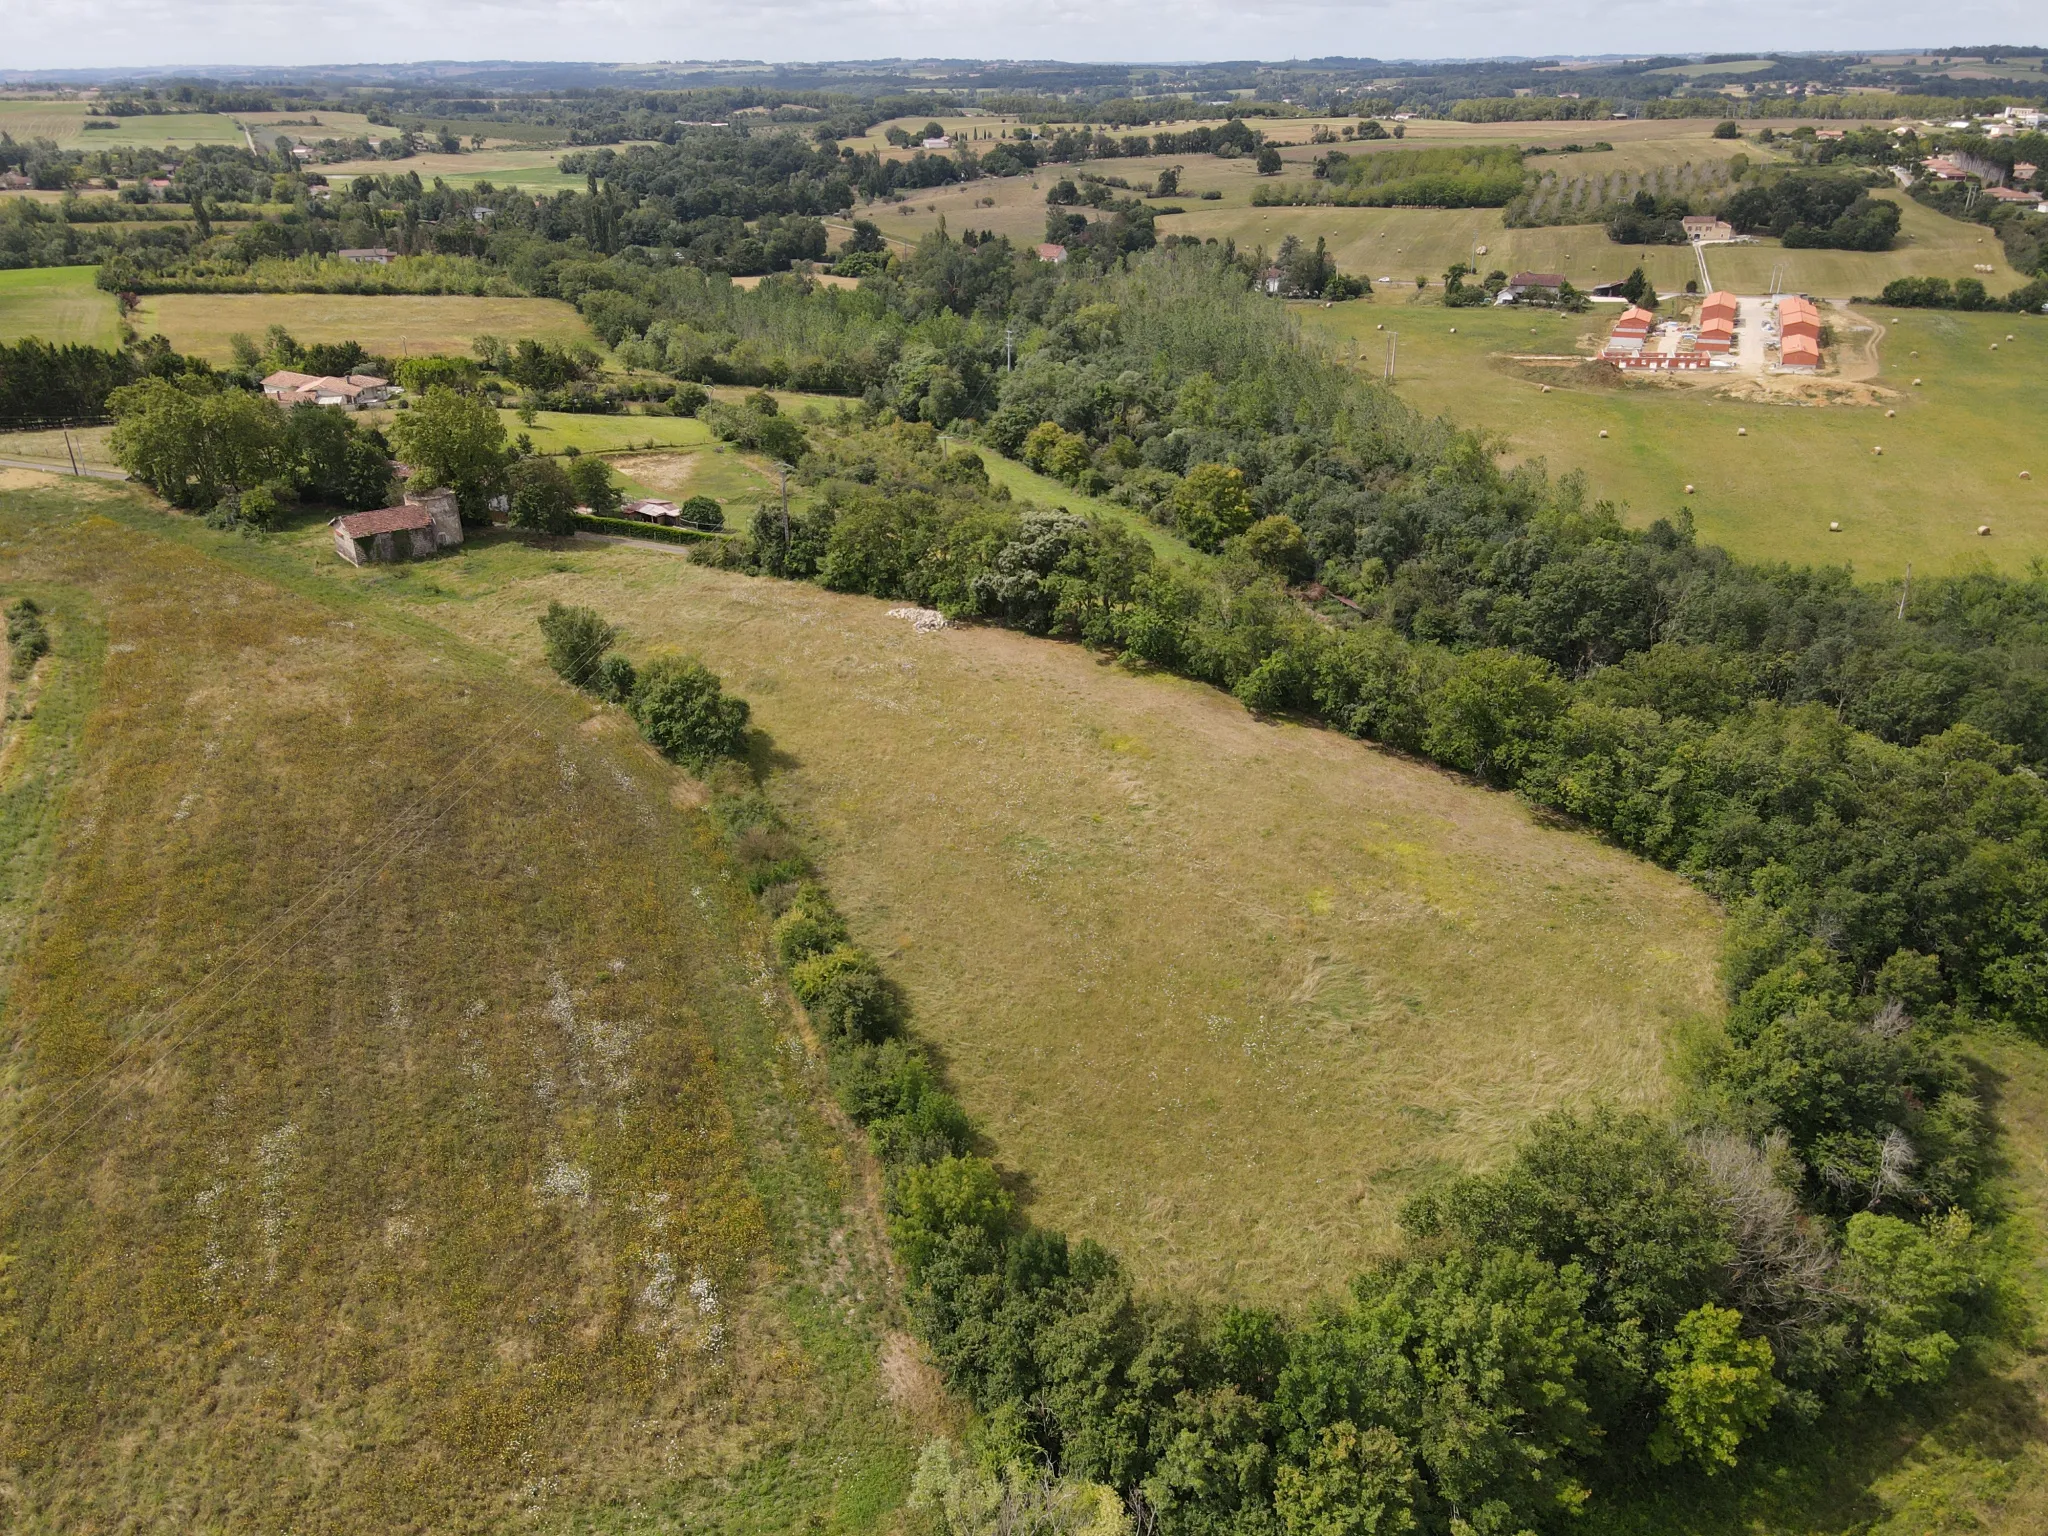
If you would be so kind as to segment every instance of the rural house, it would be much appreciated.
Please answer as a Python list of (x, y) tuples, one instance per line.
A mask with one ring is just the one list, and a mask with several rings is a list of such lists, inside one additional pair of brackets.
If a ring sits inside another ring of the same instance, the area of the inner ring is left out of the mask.
[(1522, 271), (1514, 274), (1495, 302), (1500, 303), (1515, 302), (1527, 296), (1555, 301), (1561, 294), (1565, 281), (1561, 274)]
[(1712, 215), (1687, 215), (1680, 220), (1685, 237), (1690, 241), (1705, 243), (1725, 243), (1735, 240), (1735, 231), (1727, 221)]
[(336, 252), (342, 261), (359, 264), (373, 264), (382, 265), (389, 264), (398, 254), (387, 248), (379, 247), (371, 248), (345, 248)]
[(1037, 246), (1036, 253), (1040, 261), (1058, 264), (1067, 260), (1067, 248), (1061, 243), (1043, 243)]
[(392, 392), (388, 380), (372, 375), (352, 374), (345, 377), (307, 375), (290, 370), (279, 370), (260, 381), (266, 397), (287, 405), (310, 403), (347, 409), (359, 409), (383, 403)]
[(444, 489), (406, 494), (400, 506), (349, 514), (331, 520), (338, 555), (356, 565), (430, 556), (439, 549), (463, 544), (463, 532), (453, 491)]

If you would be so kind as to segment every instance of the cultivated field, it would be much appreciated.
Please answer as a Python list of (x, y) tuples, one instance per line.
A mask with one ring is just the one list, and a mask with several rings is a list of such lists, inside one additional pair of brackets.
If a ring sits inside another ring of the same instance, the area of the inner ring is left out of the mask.
[(301, 342), (356, 340), (370, 351), (396, 358), (410, 354), (469, 353), (474, 336), (485, 334), (567, 343), (594, 340), (574, 308), (558, 300), (456, 296), (298, 294), (170, 294), (145, 297), (133, 320), (141, 334), (162, 332), (176, 350), (220, 363), (232, 359), (230, 337), (238, 331), (260, 341), (268, 326), (280, 323)]
[(533, 619), (550, 598), (589, 604), (626, 626), (629, 654), (674, 644), (699, 654), (750, 702), (785, 766), (769, 783), (807, 830), (857, 933), (908, 987), (915, 1020), (1043, 1219), (1116, 1246), (1147, 1282), (1211, 1294), (1304, 1298), (1391, 1246), (1398, 1203), (1451, 1170), (1495, 1157), (1530, 1116), (1556, 1104), (1661, 1102), (1672, 1035), (1716, 1009), (1717, 918), (1708, 904), (1677, 879), (1533, 817), (1521, 804), (1326, 732), (1257, 722), (1229, 697), (1176, 679), (1126, 674), (1075, 647), (985, 628), (918, 636), (882, 602), (705, 571), (672, 552), (577, 544), (556, 553), (497, 542), (403, 580), (340, 568), (310, 533), (301, 552), (329, 580), (415, 598), (420, 616), (525, 659), (536, 652)]
[(0, 483), (0, 582), (52, 610), (57, 649), (34, 682), (52, 708), (0, 752), (3, 911), (33, 910), (8, 998), (4, 1124), (8, 1320), (35, 1318), (10, 1346), (4, 1414), (10, 1530), (55, 1532), (155, 1524), (222, 1529), (612, 1529), (643, 1520), (718, 1530), (868, 1529), (902, 1498), (911, 1436), (882, 1403), (872, 1359), (885, 1316), (872, 1226), (843, 1216), (843, 1144), (813, 1111), (821, 1085), (786, 1011), (758, 985), (764, 930), (693, 815), (673, 809), (676, 773), (544, 675), (505, 665), (330, 584), (309, 592), (289, 559), (151, 509), (138, 496), (13, 473)]
[(32, 337), (54, 343), (77, 343), (105, 347), (119, 344), (118, 311), (114, 296), (94, 287), (98, 267), (78, 267), (30, 268), (0, 271), (0, 341), (10, 342)]
[[(1857, 312), (1881, 327), (1878, 372), (1866, 385), (1833, 384), (1760, 398), (1755, 386), (1622, 381), (1608, 369), (1562, 370), (1516, 366), (1512, 353), (1568, 353), (1604, 334), (1616, 311), (1603, 305), (1582, 316), (1362, 303), (1302, 307), (1303, 320), (1376, 377), (1385, 353), (1381, 325), (1398, 332), (1398, 391), (1418, 409), (1499, 435), (1515, 457), (1544, 457), (1552, 471), (1585, 470), (1595, 494), (1624, 502), (1639, 524), (1691, 506), (1702, 537), (1749, 558), (1852, 565), (1865, 580), (1897, 580), (1910, 560), (1918, 573), (1955, 571), (1983, 562), (2015, 572), (2048, 555), (2048, 469), (2037, 426), (2048, 410), (2048, 319), (1868, 308)], [(1855, 317), (1834, 311), (1831, 322), (1846, 334)]]

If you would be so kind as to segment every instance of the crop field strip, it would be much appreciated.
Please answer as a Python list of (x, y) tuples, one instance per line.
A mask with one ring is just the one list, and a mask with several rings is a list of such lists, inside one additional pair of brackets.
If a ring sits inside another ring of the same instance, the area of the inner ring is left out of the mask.
[(1030, 1189), (1035, 1217), (1113, 1244), (1148, 1283), (1212, 1295), (1305, 1297), (1391, 1245), (1393, 1208), (1412, 1190), (1496, 1153), (1528, 1117), (1557, 1102), (1661, 1103), (1665, 1053), (1675, 1036), (1715, 1011), (1715, 913), (1680, 881), (1533, 820), (1515, 803), (1326, 733), (1260, 724), (1207, 688), (1108, 669), (1076, 649), (982, 628), (917, 637), (880, 602), (709, 572), (662, 552), (577, 547), (558, 556), (497, 543), (409, 581), (341, 571), (331, 575), (410, 601), (423, 617), (522, 656), (533, 651), (532, 618), (550, 598), (593, 606), (625, 625), (631, 651), (675, 645), (701, 656), (747, 698), (791, 765), (775, 790), (810, 834), (857, 933), (909, 987), (915, 1031), (938, 1048), (956, 1085)]
[[(574, 728), (582, 707), (354, 610), (322, 606), (184, 547), (123, 491), (29, 491), (17, 476), (0, 506), (5, 579), (87, 593), (106, 617), (109, 676), (66, 807), (51, 902), (30, 937), (17, 982), (6, 1218), (14, 1234), (11, 1280), (47, 1320), (39, 1348), (84, 1347), (81, 1320), (93, 1318), (92, 1366), (50, 1360), (28, 1412), (52, 1454), (16, 1477), (23, 1529), (77, 1527), (108, 1497), (180, 1501), (200, 1460), (242, 1521), (327, 1484), (313, 1529), (353, 1528), (368, 1508), (435, 1521), (524, 1485), (527, 1504), (596, 1507), (625, 1496), (616, 1469), (675, 1510), (715, 1508), (714, 1470), (761, 1495), (763, 1529), (834, 1500), (833, 1477), (787, 1477), (770, 1451), (807, 1431), (861, 1446), (884, 1476), (901, 1475), (887, 1426), (852, 1422), (872, 1393), (855, 1361), (827, 1365), (838, 1399), (787, 1369), (813, 1346), (844, 1354), (842, 1303), (792, 1312), (761, 1287), (771, 1250), (820, 1276), (835, 1203), (823, 1130), (801, 1128), (814, 1085), (778, 1045), (745, 960), (757, 939), (646, 755)], [(201, 989), (252, 944), (266, 1003), (254, 1016), (220, 995), (177, 1037), (113, 1022)], [(153, 1413), (147, 1445), (102, 1440), (103, 1414), (62, 1395), (105, 1370), (123, 1376), (124, 1413)], [(276, 1422), (250, 1352), (269, 1354), (268, 1380), (305, 1383), (324, 1427), (304, 1440)], [(166, 1171), (168, 1202), (127, 1176), (84, 1195), (72, 1169), (140, 1160)], [(359, 1449), (338, 1476), (320, 1470), (333, 1435), (361, 1441), (370, 1415), (409, 1433)], [(621, 1287), (639, 1294), (609, 1343), (586, 1330), (590, 1307)], [(22, 1152), (40, 1109), (72, 1110), (46, 1161)], [(323, 898), (293, 943), (260, 926), (269, 910)], [(182, 1339), (213, 1363), (195, 1373), (156, 1359), (147, 1338)], [(578, 883), (621, 858), (653, 862), (602, 895)], [(23, 1228), (19, 1212), (54, 1202), (93, 1219)], [(74, 1111), (104, 1093), (125, 1106), (119, 1129)], [(333, 872), (352, 868), (370, 893), (334, 908)], [(764, 1182), (748, 1137), (785, 1140)], [(119, 923), (127, 948), (91, 945), (99, 920)], [(336, 802), (334, 783), (379, 786)]]

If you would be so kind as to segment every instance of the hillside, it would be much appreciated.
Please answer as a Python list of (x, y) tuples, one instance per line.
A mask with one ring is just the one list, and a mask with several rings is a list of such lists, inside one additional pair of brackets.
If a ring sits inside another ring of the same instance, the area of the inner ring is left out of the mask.
[(694, 816), (674, 810), (675, 772), (623, 738), (586, 729), (586, 705), (333, 587), (313, 596), (266, 576), (262, 548), (165, 518), (128, 493), (13, 474), (0, 495), (0, 587), (49, 611), (56, 649), (31, 681), (44, 705), (0, 755), (0, 827), (20, 953), (8, 1009), (0, 1213), (0, 1443), (10, 1529), (460, 1530), (616, 1528), (653, 1518), (734, 1530), (865, 1529), (902, 1498), (910, 1435), (880, 1403), (873, 1351), (887, 1325), (866, 1225), (847, 1219), (843, 1144), (814, 1113), (815, 1069), (774, 992), (761, 990), (759, 922)]
[(1111, 1243), (1147, 1282), (1214, 1294), (1304, 1297), (1341, 1283), (1366, 1257), (1389, 1250), (1401, 1199), (1452, 1170), (1497, 1157), (1532, 1116), (1557, 1104), (1662, 1102), (1672, 1033), (1715, 1009), (1716, 915), (1680, 880), (1536, 818), (1516, 801), (1326, 732), (1257, 722), (1215, 690), (1112, 668), (1079, 649), (982, 627), (919, 636), (884, 603), (706, 571), (669, 552), (585, 543), (554, 553), (498, 541), (409, 576), (339, 569), (310, 532), (300, 550), (327, 580), (409, 601), (420, 616), (524, 659), (538, 656), (534, 618), (550, 598), (592, 605), (623, 625), (633, 654), (673, 644), (698, 654), (750, 700), (785, 763), (770, 785), (807, 830), (856, 930), (909, 989), (916, 1033), (936, 1045), (959, 1092), (1027, 1186), (1035, 1217)]

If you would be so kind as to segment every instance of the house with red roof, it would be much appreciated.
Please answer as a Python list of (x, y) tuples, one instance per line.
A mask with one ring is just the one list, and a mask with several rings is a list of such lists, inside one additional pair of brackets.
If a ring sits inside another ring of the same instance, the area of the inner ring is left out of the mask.
[(462, 545), (463, 531), (454, 493), (444, 488), (416, 493), (408, 492), (398, 506), (347, 514), (330, 520), (338, 554), (355, 566), (431, 556), (439, 549)]

